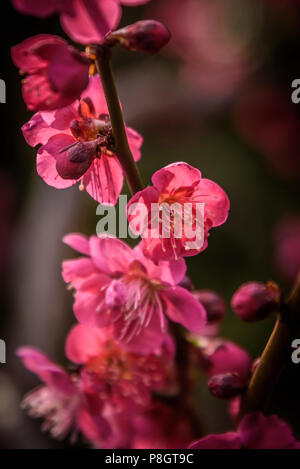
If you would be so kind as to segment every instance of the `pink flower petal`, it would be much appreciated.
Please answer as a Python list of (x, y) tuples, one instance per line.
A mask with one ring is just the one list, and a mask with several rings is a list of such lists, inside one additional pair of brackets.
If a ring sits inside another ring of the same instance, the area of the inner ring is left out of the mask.
[(91, 166), (84, 176), (84, 182), (87, 192), (98, 202), (105, 205), (112, 206), (116, 205), (117, 202), (122, 189), (124, 180), (123, 171), (118, 160), (114, 157), (109, 157), (103, 154), (102, 153), (100, 159), (95, 159)]
[(153, 261), (157, 263), (161, 260), (163, 261), (167, 261), (174, 258), (178, 260), (181, 256), (194, 255), (199, 253), (199, 251), (192, 250), (188, 251), (185, 250), (181, 239), (176, 239), (174, 245), (174, 241), (170, 238), (154, 238), (146, 237), (142, 239), (143, 247), (143, 251), (145, 256), (149, 256)]
[(165, 306), (165, 312), (169, 319), (182, 325), (191, 332), (200, 333), (204, 328), (206, 321), (206, 313), (202, 305), (196, 300), (192, 294), (182, 287), (171, 287), (166, 290), (161, 292), (160, 295), (164, 302)]
[(119, 22), (121, 14), (121, 10), (119, 4), (114, 0), (73, 0), (73, 10), (72, 14), (64, 13), (61, 16), (61, 20), (62, 26), (69, 36), (76, 42), (84, 44), (102, 43), (106, 34), (117, 26)]
[(53, 389), (64, 394), (71, 395), (75, 394), (76, 390), (68, 374), (59, 366), (49, 360), (47, 356), (42, 353), (38, 350), (30, 347), (22, 347), (17, 350), (17, 354), (27, 368), (34, 373), (44, 382)]
[(171, 285), (176, 285), (180, 283), (184, 277), (186, 273), (187, 268), (185, 260), (181, 258), (177, 260), (171, 260), (167, 262), (161, 261), (159, 262), (157, 267), (159, 274), (159, 278), (164, 282)]
[[(103, 290), (108, 288), (111, 282), (111, 278), (104, 274), (100, 273), (97, 271), (98, 272), (91, 275), (83, 281), (80, 287), (80, 291), (84, 293), (86, 292), (86, 293), (98, 295), (99, 291), (101, 292)], [(103, 297), (105, 301), (105, 294)], [(106, 304), (103, 306), (106, 307)]]
[(82, 325), (76, 325), (71, 331), (68, 336), (66, 341), (65, 352), (67, 357), (73, 362), (79, 364), (83, 364), (92, 358), (96, 357), (100, 354), (103, 347), (103, 343), (108, 339), (103, 329), (98, 329), (92, 328)]
[(65, 0), (46, 0), (48, 1), (40, 0), (12, 0), (14, 8), (24, 14), (36, 16), (42, 18), (47, 17), (59, 11), (63, 11), (66, 7), (67, 1)]
[(54, 110), (72, 103), (78, 98), (88, 84), (89, 62), (87, 56), (68, 44), (68, 43), (59, 37), (44, 34), (35, 36), (24, 41), (20, 44), (12, 48), (11, 52), (12, 58), (17, 67), (26, 75), (22, 82), (22, 88), (24, 100), (27, 106), (31, 110)]
[(87, 57), (80, 53), (75, 49), (70, 46), (63, 47), (60, 47), (56, 52), (47, 70), (47, 76), (53, 88), (59, 91), (65, 101), (71, 102), (78, 98), (83, 91), (87, 87), (89, 80), (89, 63)]
[(47, 111), (41, 112), (42, 117), (45, 122), (51, 127), (66, 134), (71, 135), (70, 125), (73, 120), (78, 118), (78, 105), (80, 103), (76, 101), (72, 104), (64, 107), (54, 111)]
[(198, 449), (240, 449), (241, 447), (240, 441), (237, 433), (229, 432), (221, 435), (210, 435), (206, 437), (191, 445), (189, 448), (193, 450)]
[(296, 442), (288, 425), (276, 416), (266, 417), (260, 413), (254, 413), (245, 416), (239, 426), (237, 433), (231, 432), (219, 435), (210, 435), (191, 445), (189, 449), (299, 449), (300, 444)]
[(98, 272), (91, 260), (91, 259), (82, 257), (84, 258), (80, 258), (64, 261), (62, 265), (62, 274), (63, 278), (66, 283), (70, 283), (76, 288), (80, 288), (81, 284), (94, 275)]
[(127, 127), (126, 132), (127, 130), (127, 135), (129, 146), (131, 150), (133, 157), (136, 162), (140, 160), (141, 156), (141, 148), (143, 144), (143, 138), (138, 132), (133, 129), (129, 127)]
[(78, 233), (72, 233), (67, 235), (63, 237), (63, 242), (75, 250), (82, 254), (84, 254), (88, 256), (90, 255), (89, 238), (86, 236), (82, 235)]
[(134, 257), (132, 251), (128, 245), (118, 239), (110, 237), (106, 237), (98, 238), (94, 236), (90, 238), (90, 247), (91, 257), (94, 264), (100, 271), (105, 273), (108, 275), (117, 275), (115, 274), (126, 272), (130, 263), (134, 260)]
[[(171, 343), (168, 344), (168, 340), (169, 336), (167, 336), (165, 331), (162, 331), (159, 316), (156, 314), (154, 314), (150, 323), (147, 328), (145, 328), (129, 342), (121, 342), (122, 347), (126, 348), (130, 352), (136, 354), (144, 355), (153, 354), (162, 355), (164, 345), (171, 347), (175, 345)], [(116, 323), (114, 327), (115, 333), (116, 338), (120, 337), (120, 335), (124, 326), (124, 321), (121, 320)]]
[(104, 298), (104, 294), (99, 289), (99, 293), (97, 296), (93, 293), (87, 293), (79, 291), (75, 296), (74, 312), (75, 316), (80, 323), (93, 328), (96, 327), (105, 327), (110, 323), (110, 319), (107, 313)]
[(22, 95), (28, 109), (32, 111), (43, 110), (51, 110), (67, 104), (64, 100), (61, 100), (61, 96), (52, 88), (47, 76), (46, 71), (42, 71), (37, 73), (29, 75), (23, 80), (22, 89)]
[(95, 413), (84, 407), (79, 409), (77, 420), (77, 424), (79, 428), (87, 440), (90, 441), (96, 445), (98, 444), (102, 447), (104, 441), (108, 439), (111, 435), (111, 428), (107, 420), (98, 413), (100, 412)]
[(38, 48), (46, 45), (56, 47), (65, 46), (66, 42), (61, 38), (57, 36), (45, 34), (41, 34), (29, 38), (17, 45), (12, 47), (11, 52), (12, 59), (15, 65), (21, 70), (25, 73), (34, 73), (46, 67), (48, 63), (48, 61), (45, 57), (41, 57), (37, 52)]
[(90, 76), (88, 86), (81, 96), (81, 99), (89, 98), (93, 103), (96, 112), (96, 116), (103, 114), (109, 114), (105, 96), (100, 77), (99, 75)]
[(56, 167), (56, 159), (59, 155), (59, 151), (63, 148), (68, 146), (74, 143), (74, 138), (68, 135), (64, 134), (58, 134), (52, 137), (51, 137), (47, 145), (41, 147), (38, 152), (37, 159), (37, 172), (47, 184), (51, 186), (56, 188), (61, 189), (73, 186), (78, 181), (74, 180), (67, 180), (60, 177), (57, 172)]
[[(131, 231), (135, 234), (145, 233), (148, 227), (149, 221), (151, 221), (151, 204), (157, 204), (159, 195), (158, 191), (152, 187), (147, 187), (141, 191), (136, 193), (129, 201), (127, 205), (127, 214), (130, 225)], [(141, 204), (141, 209), (137, 206)]]
[(256, 413), (254, 414), (246, 415), (242, 421), (239, 427), (240, 438), (243, 446), (250, 449), (285, 449), (292, 448), (296, 442), (291, 430), (287, 424), (276, 416), (265, 417), (264, 414)]
[(197, 187), (195, 191), (195, 197), (199, 198), (200, 201), (205, 204), (205, 219), (209, 218), (212, 223), (213, 228), (214, 227), (222, 225), (227, 220), (228, 214), (230, 207), (230, 203), (228, 198), (226, 194), (219, 185), (212, 181), (208, 179), (202, 179), (200, 184)]
[(181, 258), (177, 260), (165, 261), (161, 261), (156, 265), (151, 259), (144, 256), (142, 249), (142, 242), (134, 248), (134, 252), (135, 258), (143, 264), (147, 271), (148, 275), (152, 278), (158, 279), (164, 283), (175, 286), (175, 285), (179, 284), (184, 277), (186, 273), (186, 265), (185, 260)]
[(39, 144), (46, 145), (50, 138), (57, 134), (57, 130), (54, 129), (47, 124), (43, 118), (42, 113), (38, 112), (26, 123), (23, 125), (22, 130), (25, 139), (28, 144), (33, 147), (37, 146)]
[(201, 172), (197, 169), (184, 162), (178, 162), (169, 165), (162, 169), (157, 171), (152, 177), (152, 182), (154, 186), (160, 193), (167, 192), (180, 187), (185, 187), (193, 185), (201, 180)]

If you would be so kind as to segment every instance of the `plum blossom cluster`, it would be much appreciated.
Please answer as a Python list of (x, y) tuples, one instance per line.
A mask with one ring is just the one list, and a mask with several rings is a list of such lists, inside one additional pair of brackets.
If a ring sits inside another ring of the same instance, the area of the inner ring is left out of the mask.
[[(37, 112), (22, 128), (24, 136), (28, 144), (34, 147), (40, 145), (37, 154), (37, 171), (47, 184), (58, 189), (68, 188), (79, 182), (80, 187), (84, 187), (89, 194), (98, 202), (107, 205), (115, 205), (122, 190), (124, 177), (122, 168), (114, 150), (114, 142), (111, 124), (102, 86), (98, 75), (89, 77), (88, 86), (78, 99), (68, 106), (55, 111)], [(143, 140), (142, 136), (132, 128), (127, 128), (128, 142), (135, 161), (140, 159)]]
[(64, 438), (69, 433), (74, 442), (77, 433), (81, 432), (84, 437), (96, 447), (112, 447), (121, 446), (123, 427), (118, 425), (118, 420), (130, 421), (133, 415), (139, 415), (144, 409), (148, 409), (151, 399), (151, 391), (163, 391), (170, 387), (172, 380), (172, 360), (173, 350), (172, 343), (167, 344), (161, 355), (152, 354), (145, 356), (127, 351), (116, 342), (109, 329), (99, 329), (87, 327), (83, 325), (77, 325), (71, 331), (66, 342), (66, 354), (68, 359), (79, 367), (69, 372), (52, 362), (43, 354), (37, 350), (27, 347), (20, 348), (17, 353), (27, 368), (38, 376), (44, 384), (27, 395), (23, 401), (23, 407), (28, 409), (30, 416), (44, 418), (42, 429), (48, 431), (56, 438)]
[[(76, 184), (100, 204), (116, 206), (126, 178), (133, 193), (127, 207), (127, 215), (130, 226), (142, 238), (134, 248), (112, 236), (87, 236), (77, 233), (67, 234), (63, 241), (80, 255), (62, 262), (62, 278), (74, 295), (73, 311), (77, 322), (66, 339), (65, 354), (69, 363), (63, 367), (51, 361), (44, 353), (31, 347), (20, 347), (17, 353), (26, 368), (38, 376), (43, 384), (25, 396), (23, 406), (31, 416), (43, 419), (42, 429), (59, 439), (70, 437), (74, 443), (80, 434), (92, 448), (186, 448), (200, 436), (199, 424), (193, 402), (197, 400), (194, 376), (199, 370), (208, 378), (208, 388), (215, 397), (229, 400), (228, 411), (235, 422), (242, 406), (242, 399), (255, 368), (248, 353), (238, 345), (220, 336), (220, 325), (226, 313), (226, 303), (218, 293), (208, 290), (195, 290), (187, 275), (186, 257), (196, 256), (206, 249), (211, 230), (226, 223), (230, 206), (228, 196), (218, 184), (202, 176), (201, 171), (185, 162), (173, 163), (155, 172), (152, 177), (152, 185), (144, 188), (136, 164), (141, 159), (143, 138), (137, 131), (125, 125), (111, 70), (110, 56), (115, 46), (147, 53), (157, 53), (170, 39), (170, 32), (163, 24), (153, 20), (141, 21), (117, 30), (123, 6), (145, 4), (148, 0), (52, 0), (45, 2), (29, 0), (13, 0), (14, 7), (22, 13), (43, 18), (55, 13), (59, 14), (62, 27), (72, 40), (87, 47), (84, 51), (76, 48), (57, 36), (41, 35), (26, 40), (12, 49), (12, 58), (23, 77), (23, 96), (28, 109), (36, 112), (22, 129), (25, 140), (31, 147), (37, 147), (37, 173), (48, 185), (58, 189), (65, 189)], [(194, 444), (193, 448), (212, 447), (221, 448), (298, 447), (288, 426), (276, 417), (264, 417), (261, 413), (246, 415), (235, 432), (205, 438)], [(263, 319), (280, 308), (283, 296), (276, 285), (253, 282), (242, 286), (233, 297), (232, 308), (242, 320), (251, 321)], [(188, 204), (189, 212), (183, 231), (178, 236), (178, 218)], [(136, 204), (144, 205), (147, 215), (137, 217), (133, 209)], [(205, 208), (201, 213), (201, 227), (197, 225), (199, 203)], [(190, 242), (199, 240), (199, 229), (204, 236), (191, 249)], [(154, 220), (151, 208), (153, 204), (158, 208)], [(169, 236), (163, 236), (168, 218)]]

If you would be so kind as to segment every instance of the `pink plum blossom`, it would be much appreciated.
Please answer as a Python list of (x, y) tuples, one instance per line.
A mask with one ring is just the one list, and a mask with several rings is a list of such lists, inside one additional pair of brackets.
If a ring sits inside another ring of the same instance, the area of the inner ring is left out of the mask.
[(22, 347), (16, 352), (28, 370), (36, 374), (44, 384), (27, 394), (22, 404), (32, 418), (43, 418), (42, 430), (50, 432), (53, 437), (61, 440), (69, 434), (74, 444), (79, 431), (96, 448), (119, 448), (130, 447), (133, 434), (133, 421), (151, 405), (151, 391), (167, 391), (169, 386), (173, 384), (173, 371), (174, 349), (166, 348), (161, 357), (154, 355), (143, 356), (126, 352), (126, 350), (119, 347), (112, 337), (110, 328), (102, 329), (94, 329), (78, 324), (71, 330), (66, 343), (66, 354), (69, 359), (79, 366), (68, 373), (62, 368), (48, 359), (42, 352), (30, 347)]
[[(156, 263), (161, 259), (166, 260), (195, 255), (207, 248), (207, 240), (210, 229), (222, 225), (228, 217), (229, 205), (229, 199), (220, 186), (208, 179), (202, 178), (201, 172), (197, 169), (184, 162), (178, 162), (170, 165), (156, 172), (152, 177), (152, 185), (134, 195), (128, 205), (128, 218), (132, 231), (142, 235), (142, 247), (145, 256), (150, 256)], [(141, 219), (139, 207), (145, 206), (148, 214)], [(204, 204), (204, 220), (197, 204)], [(153, 211), (154, 203), (158, 207), (156, 220)], [(189, 213), (185, 217), (185, 209), (188, 203), (191, 208)], [(164, 233), (166, 223), (169, 223), (170, 228), (168, 232)], [(176, 207), (173, 213), (168, 207), (172, 208), (172, 206)], [(175, 233), (179, 227), (181, 232)], [(180, 225), (176, 227), (177, 219)], [(169, 209), (171, 214), (166, 213)]]
[(147, 3), (150, 0), (52, 0), (11, 0), (14, 6), (20, 13), (36, 16), (43, 18), (55, 13), (60, 15), (61, 24), (66, 33), (75, 41), (83, 44), (102, 43), (105, 36), (109, 31), (115, 29), (120, 20), (122, 11), (121, 6), (134, 6)]
[(17, 45), (12, 48), (11, 53), (13, 62), (20, 70), (21, 74), (25, 75), (22, 84), (22, 91), (24, 100), (29, 110), (41, 111), (46, 110), (54, 110), (68, 105), (74, 102), (86, 88), (88, 84), (89, 61), (86, 55), (82, 53), (57, 36), (41, 34), (28, 39)]
[(117, 344), (113, 337), (109, 328), (92, 328), (80, 324), (74, 327), (69, 334), (66, 343), (66, 355), (72, 362), (83, 366), (81, 374), (103, 401), (108, 402), (117, 410), (122, 411), (132, 405), (137, 406), (147, 406), (151, 401), (151, 391), (162, 391), (168, 383), (171, 367), (171, 363), (166, 354), (162, 358), (155, 355), (139, 355), (128, 352)]
[[(89, 87), (83, 92), (80, 99), (69, 106), (52, 112), (40, 112), (35, 114), (28, 123), (23, 126), (22, 130), (28, 145), (34, 146), (41, 144), (37, 156), (37, 172), (48, 185), (60, 189), (69, 187), (81, 181), (81, 188), (85, 187), (87, 192), (98, 202), (108, 205), (115, 205), (122, 189), (124, 177), (122, 168), (116, 156), (113, 152), (113, 138), (110, 120), (103, 90), (99, 76), (90, 77)], [(140, 134), (130, 128), (127, 128), (128, 141), (135, 160), (139, 160), (141, 156), (140, 150), (143, 140)]]
[(157, 265), (143, 255), (140, 245), (132, 249), (126, 244), (118, 239), (104, 236), (87, 238), (82, 235), (71, 234), (64, 238), (64, 242), (86, 256), (78, 259), (65, 261), (63, 265), (63, 277), (66, 283), (71, 284), (75, 290), (74, 313), (79, 322), (92, 327), (104, 327), (113, 324), (116, 337), (128, 346), (139, 353), (151, 353), (168, 346), (167, 323), (167, 318), (182, 325), (190, 331), (199, 332), (203, 329), (207, 315), (202, 305), (185, 289), (178, 286), (185, 274), (186, 267), (183, 258), (177, 261), (161, 262)]
[(236, 432), (230, 432), (218, 435), (210, 435), (191, 445), (190, 449), (300, 449), (300, 444), (295, 439), (289, 426), (275, 415), (266, 418), (262, 413), (247, 414), (241, 422)]
[(23, 407), (27, 409), (30, 415), (37, 418), (44, 418), (42, 429), (50, 432), (53, 437), (61, 439), (70, 433), (73, 441), (78, 430), (88, 439), (92, 441), (104, 440), (110, 436), (110, 427), (108, 423), (101, 415), (103, 404), (96, 393), (90, 388), (76, 375), (70, 375), (62, 368), (51, 361), (42, 353), (34, 348), (26, 347), (22, 347), (16, 352), (28, 370), (36, 374), (45, 384), (35, 389), (26, 396), (23, 401)]

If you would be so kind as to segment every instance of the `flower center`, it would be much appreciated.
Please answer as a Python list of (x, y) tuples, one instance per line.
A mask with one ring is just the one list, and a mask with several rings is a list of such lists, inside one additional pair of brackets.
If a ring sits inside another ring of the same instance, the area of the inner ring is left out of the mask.
[(81, 120), (74, 120), (71, 122), (70, 129), (74, 137), (80, 142), (90, 141), (99, 138), (106, 130), (107, 125), (105, 121), (98, 119), (89, 118)]
[(192, 202), (193, 200), (194, 186), (189, 186), (191, 187), (181, 187), (174, 189), (173, 188), (170, 192), (160, 193), (158, 203), (160, 204), (165, 203), (171, 205), (175, 203), (183, 204), (188, 202)]
[[(56, 160), (56, 168), (59, 175), (64, 179), (80, 179), (91, 166), (95, 158), (100, 158), (102, 153), (108, 156), (113, 156), (114, 141), (112, 133), (112, 128), (109, 116), (105, 114), (97, 115), (93, 103), (89, 98), (85, 98), (80, 101), (78, 112), (80, 119), (74, 119), (70, 125), (70, 130), (76, 141), (70, 145), (61, 149), (59, 152), (60, 157)], [(84, 186), (82, 182), (79, 190), (83, 190)]]
[[(130, 266), (127, 274), (117, 281), (123, 289), (114, 287), (114, 292), (117, 290), (122, 291), (122, 302), (114, 301), (118, 308), (109, 310), (108, 314), (114, 313), (113, 321), (123, 320), (124, 324), (120, 336), (120, 340), (131, 341), (133, 337), (141, 333), (142, 330), (149, 325), (154, 314), (158, 314), (160, 319), (161, 329), (165, 330), (165, 321), (162, 304), (158, 292), (164, 287), (158, 280), (150, 279), (143, 265), (138, 261), (134, 261)], [(110, 306), (110, 300), (106, 299), (107, 306)], [(124, 296), (124, 290), (126, 293)]]
[(102, 114), (98, 116), (96, 114), (95, 108), (91, 99), (89, 98), (84, 98), (79, 102), (78, 113), (81, 119), (74, 119), (70, 125), (70, 129), (75, 139), (79, 142), (85, 142), (97, 140), (100, 147), (101, 151), (111, 156), (114, 143), (110, 118), (108, 114)]
[(110, 383), (120, 381), (121, 379), (128, 380), (132, 379), (132, 372), (130, 366), (130, 362), (128, 359), (127, 354), (120, 349), (113, 341), (107, 341), (104, 346), (104, 350), (99, 356), (91, 358), (87, 364), (87, 367), (90, 372), (95, 373), (99, 377), (104, 379)]
[(70, 125), (70, 129), (75, 139), (79, 142), (84, 142), (93, 141), (97, 140), (102, 153), (106, 153), (109, 157), (113, 154), (114, 138), (113, 140), (112, 129), (109, 117), (105, 115), (102, 115), (97, 118), (87, 118), (79, 120), (73, 120)]

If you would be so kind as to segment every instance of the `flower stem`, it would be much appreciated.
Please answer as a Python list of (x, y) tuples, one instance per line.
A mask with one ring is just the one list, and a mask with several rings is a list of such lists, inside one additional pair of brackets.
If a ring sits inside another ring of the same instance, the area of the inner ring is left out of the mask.
[(242, 398), (240, 412), (240, 418), (247, 413), (259, 411), (264, 411), (277, 380), (281, 372), (290, 358), (290, 350), (292, 341), (299, 330), (300, 314), (300, 276), (299, 276), (288, 300), (283, 306), (272, 333), (263, 352), (259, 363), (253, 374), (246, 392)]
[(111, 64), (111, 50), (104, 46), (99, 46), (96, 51), (96, 59), (95, 63), (101, 79), (108, 107), (111, 121), (113, 134), (115, 142), (115, 151), (121, 165), (126, 176), (130, 190), (134, 194), (144, 188), (140, 174), (131, 152), (128, 142), (123, 115), (120, 104)]
[(171, 328), (176, 342), (177, 354), (176, 361), (178, 388), (178, 395), (175, 401), (175, 406), (182, 411), (185, 416), (189, 419), (196, 439), (202, 433), (203, 429), (202, 430), (197, 413), (194, 408), (195, 388), (195, 380), (192, 373), (191, 363), (189, 349), (190, 345), (183, 334), (181, 326), (173, 323)]

